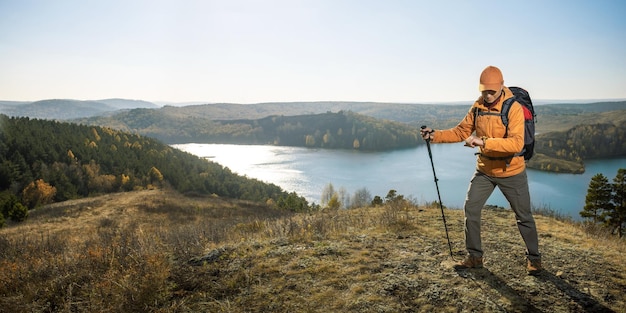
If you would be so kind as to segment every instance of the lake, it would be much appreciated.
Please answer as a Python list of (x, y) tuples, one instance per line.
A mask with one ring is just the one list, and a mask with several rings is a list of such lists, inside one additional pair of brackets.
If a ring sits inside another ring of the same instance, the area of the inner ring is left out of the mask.
[[(201, 157), (209, 159), (231, 169), (235, 173), (278, 185), (288, 192), (294, 191), (311, 202), (319, 203), (325, 186), (332, 183), (336, 191), (343, 187), (350, 196), (358, 189), (367, 188), (372, 196), (380, 195), (383, 199), (392, 188), (399, 194), (420, 203), (437, 201), (437, 193), (426, 145), (411, 149), (380, 152), (362, 152), (351, 150), (335, 150), (253, 145), (203, 144), (190, 143), (171, 146)], [(579, 212), (583, 209), (588, 186), (592, 176), (598, 173), (603, 173), (611, 183), (619, 168), (626, 168), (626, 158), (587, 161), (585, 174), (558, 174), (528, 169), (529, 184), (532, 204), (536, 207), (549, 208), (571, 217), (576, 220), (580, 220)], [(435, 144), (431, 145), (435, 169), (443, 204), (450, 208), (462, 208), (469, 182), (475, 170), (475, 150), (459, 144)], [(497, 188), (486, 203), (509, 208), (508, 203)]]

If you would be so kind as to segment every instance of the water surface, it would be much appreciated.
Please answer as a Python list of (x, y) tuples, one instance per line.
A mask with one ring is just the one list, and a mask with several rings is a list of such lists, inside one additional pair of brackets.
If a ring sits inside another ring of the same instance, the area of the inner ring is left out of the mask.
[[(384, 198), (390, 189), (395, 189), (398, 193), (421, 203), (438, 200), (432, 169), (426, 146), (411, 149), (380, 152), (360, 152), (352, 150), (335, 150), (253, 145), (193, 144), (172, 145), (174, 147), (201, 157), (207, 158), (229, 168), (236, 173), (278, 185), (288, 192), (294, 191), (311, 202), (319, 203), (325, 186), (332, 183), (336, 190), (343, 187), (349, 195), (359, 189), (367, 188), (373, 196), (378, 195)], [(587, 161), (585, 174), (559, 174), (532, 170), (528, 170), (529, 183), (532, 204), (537, 207), (547, 207), (579, 220), (579, 213), (583, 208), (588, 186), (592, 176), (601, 172), (612, 182), (619, 168), (626, 168), (626, 158), (615, 159)], [(475, 150), (459, 144), (438, 144), (431, 145), (434, 164), (443, 204), (451, 208), (462, 208), (469, 181), (475, 170)], [(486, 203), (509, 208), (507, 201), (497, 188)]]

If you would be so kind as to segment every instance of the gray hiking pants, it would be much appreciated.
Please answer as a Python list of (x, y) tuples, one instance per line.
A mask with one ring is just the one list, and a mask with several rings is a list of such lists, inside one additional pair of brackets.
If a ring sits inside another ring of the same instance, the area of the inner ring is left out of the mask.
[(480, 172), (476, 171), (470, 183), (464, 206), (465, 220), (465, 235), (467, 252), (472, 256), (479, 257), (483, 256), (481, 237), (481, 210), (497, 185), (503, 194), (508, 201), (515, 214), (519, 231), (525, 243), (527, 249), (526, 254), (528, 259), (535, 260), (540, 259), (540, 255), (538, 245), (538, 238), (535, 221), (531, 213), (531, 208), (528, 181), (525, 169), (523, 172), (514, 176), (503, 178), (491, 177)]

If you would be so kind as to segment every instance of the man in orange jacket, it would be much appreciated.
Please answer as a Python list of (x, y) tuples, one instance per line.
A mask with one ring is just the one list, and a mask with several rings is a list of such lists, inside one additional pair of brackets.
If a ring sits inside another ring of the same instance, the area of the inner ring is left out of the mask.
[[(421, 129), (423, 138), (434, 143), (449, 143), (465, 141), (466, 146), (479, 149), (476, 172), (471, 180), (464, 205), (465, 223), (465, 236), (467, 255), (464, 260), (455, 265), (455, 269), (480, 268), (483, 264), (483, 253), (481, 241), (481, 211), (496, 186), (501, 190), (515, 214), (519, 231), (526, 245), (527, 271), (533, 275), (541, 271), (541, 257), (538, 246), (538, 237), (535, 222), (531, 212), (530, 197), (524, 157), (514, 155), (522, 150), (524, 143), (524, 114), (521, 104), (514, 102), (510, 108), (508, 131), (497, 114), (501, 112), (503, 102), (514, 95), (504, 84), (503, 75), (497, 67), (489, 66), (481, 73), (479, 87), (481, 94), (462, 121), (456, 127), (445, 130), (434, 130), (427, 128)], [(478, 114), (477, 110), (485, 112)]]

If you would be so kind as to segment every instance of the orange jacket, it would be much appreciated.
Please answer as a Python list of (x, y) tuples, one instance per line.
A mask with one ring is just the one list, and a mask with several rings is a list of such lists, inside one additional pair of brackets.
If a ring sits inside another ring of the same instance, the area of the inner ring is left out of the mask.
[[(495, 177), (508, 177), (521, 173), (525, 168), (525, 161), (523, 156), (512, 156), (516, 153), (520, 152), (524, 145), (524, 115), (522, 106), (517, 102), (512, 103), (509, 113), (509, 124), (507, 133), (500, 115), (476, 115), (476, 123), (474, 123), (475, 115), (474, 110), (487, 111), (497, 113), (501, 112), (503, 101), (514, 96), (508, 88), (504, 86), (504, 93), (494, 105), (489, 108), (484, 105), (482, 96), (478, 98), (462, 121), (455, 128), (434, 131), (431, 143), (450, 143), (463, 141), (475, 131), (477, 136), (484, 138), (485, 145), (479, 148), (480, 153), (477, 158), (477, 170), (487, 175)], [(501, 158), (512, 157), (507, 160), (499, 159), (488, 158)]]

